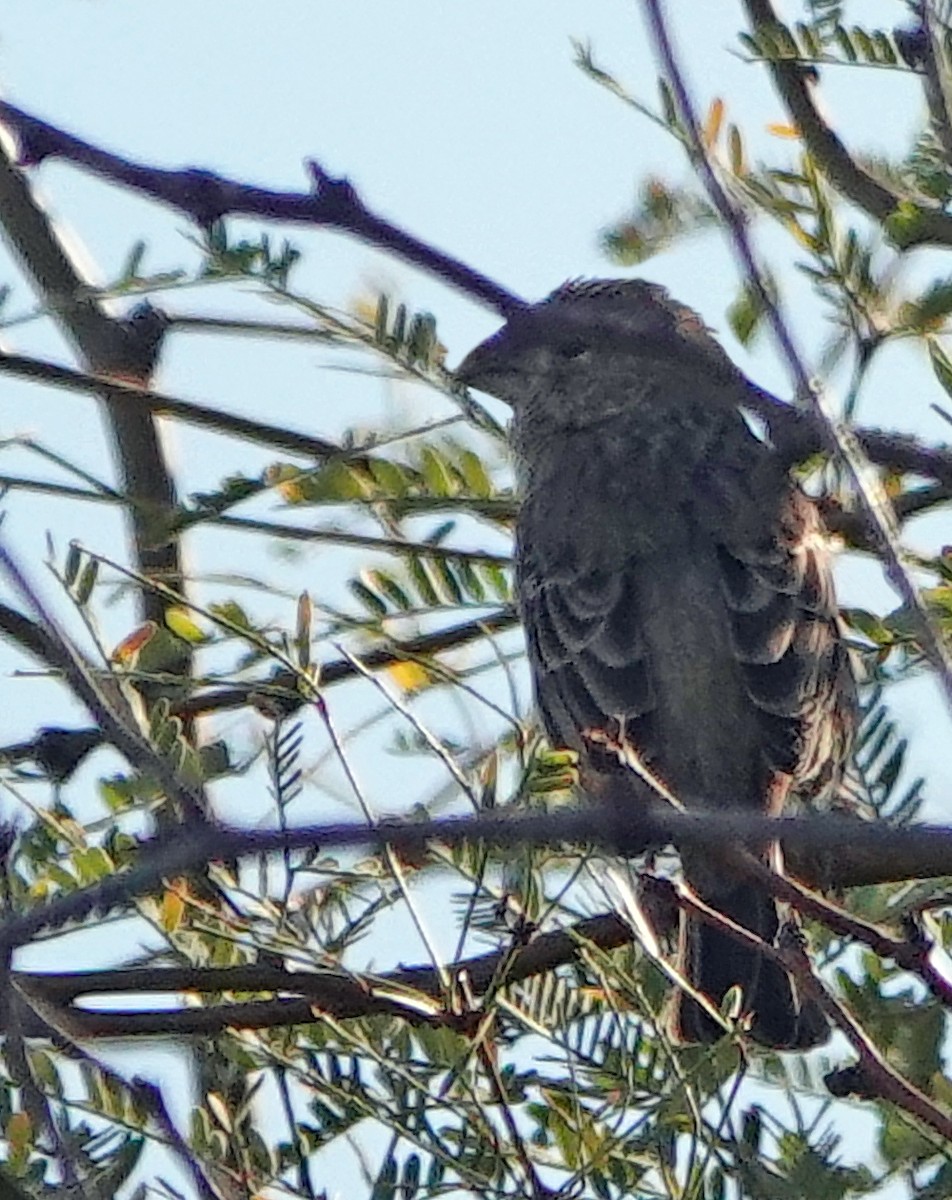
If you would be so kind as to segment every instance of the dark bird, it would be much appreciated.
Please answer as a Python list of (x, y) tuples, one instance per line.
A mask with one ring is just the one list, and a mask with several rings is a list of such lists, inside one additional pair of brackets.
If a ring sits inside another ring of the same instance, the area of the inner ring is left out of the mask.
[[(538, 707), (550, 741), (580, 753), (580, 780), (587, 794), (616, 811), (656, 800), (645, 780), (619, 762), (620, 746), (687, 807), (712, 806), (779, 815), (785, 805), (811, 803), (837, 788), (849, 754), (856, 707), (854, 685), (835, 605), (829, 557), (817, 508), (797, 485), (769, 439), (754, 433), (743, 412), (754, 387), (732, 363), (697, 314), (646, 281), (570, 281), (541, 303), (516, 312), (502, 329), (467, 355), (457, 373), (462, 381), (513, 405), (512, 439), (521, 497), (516, 542), (517, 586)], [(801, 1001), (795, 981), (777, 962), (710, 924), (682, 913), (679, 939), (681, 972), (718, 1007), (731, 987), (739, 984), (752, 1037), (775, 1048), (806, 1048), (827, 1038), (827, 1024), (814, 1004)], [(716, 855), (683, 852), (685, 880), (707, 904), (775, 946), (782, 926), (774, 898)], [(690, 995), (682, 994), (672, 1014), (673, 1034), (685, 1042), (713, 1042), (723, 1030)]]

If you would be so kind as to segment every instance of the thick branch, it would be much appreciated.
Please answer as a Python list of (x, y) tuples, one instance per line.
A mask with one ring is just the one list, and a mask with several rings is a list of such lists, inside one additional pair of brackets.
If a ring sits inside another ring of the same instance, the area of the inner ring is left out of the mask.
[[(52, 1004), (62, 1012), (73, 1037), (111, 1037), (166, 1034), (212, 1034), (227, 1027), (260, 1028), (305, 1023), (314, 1020), (317, 1012), (341, 1019), (383, 1014), (398, 1015), (412, 1022), (429, 1023), (441, 1012), (436, 1004), (431, 1015), (400, 1000), (401, 990), (439, 1000), (442, 994), (441, 974), (431, 965), (403, 968), (377, 976), (358, 976), (330, 971), (304, 972), (256, 964), (218, 969), (190, 968), (150, 968), (64, 974), (16, 973), (13, 984), (42, 1009)], [(632, 935), (626, 923), (615, 914), (604, 914), (580, 921), (568, 930), (540, 933), (524, 946), (493, 951), (449, 965), (446, 969), (452, 979), (464, 973), (474, 996), (480, 996), (499, 983), (502, 969), (509, 986), (576, 960), (581, 946), (589, 942), (606, 951), (628, 943)], [(128, 1010), (101, 1013), (73, 1004), (79, 997), (183, 992), (206, 994), (226, 992), (273, 992), (273, 999), (177, 1010)], [(43, 1036), (48, 1030), (36, 1014), (31, 1020), (27, 1009), (25, 1033), (29, 1036)]]
[[(226, 1028), (262, 1028), (307, 1023), (324, 1013), (340, 1019), (389, 1014), (420, 1024), (447, 1019), (440, 1003), (428, 1010), (417, 1003), (422, 995), (441, 1001), (446, 971), (451, 978), (464, 977), (476, 997), (501, 984), (511, 985), (577, 960), (581, 946), (589, 943), (604, 951), (628, 944), (632, 935), (627, 923), (615, 914), (607, 913), (580, 921), (567, 930), (537, 934), (524, 945), (497, 950), (451, 964), (444, 973), (429, 965), (403, 968), (375, 977), (328, 970), (291, 972), (263, 963), (224, 968), (140, 968), (68, 973), (16, 973), (13, 983), (28, 1001), (21, 1019), (29, 1036), (47, 1036), (50, 1028), (42, 1015), (54, 1016), (63, 1030), (75, 1038), (162, 1035), (210, 1035)], [(723, 844), (769, 890), (834, 931), (869, 945), (877, 954), (919, 974), (928, 958), (928, 946), (892, 937), (765, 867), (756, 857), (737, 854), (738, 842), (753, 839), (726, 836), (723, 821), (708, 822), (706, 813), (691, 824), (712, 828), (713, 836), (700, 834), (712, 851)], [(857, 862), (842, 834), (855, 832), (855, 822), (820, 816), (784, 822), (787, 848), (799, 839), (815, 853), (818, 844), (827, 863), (836, 844), (837, 885), (867, 881), (850, 875)], [(184, 992), (204, 994), (270, 992), (273, 998), (181, 1009), (97, 1011), (75, 1005), (79, 998), (121, 994), (127, 1002), (134, 995)], [(907, 845), (917, 856), (923, 835), (931, 840), (934, 831), (893, 831), (880, 826), (864, 826), (881, 861), (892, 860), (882, 847)], [(492, 823), (497, 833), (529, 833), (534, 821), (505, 821)], [(444, 842), (457, 840), (447, 832), (490, 824), (482, 820), (441, 823)], [(323, 846), (343, 844), (345, 827), (313, 832)], [(560, 840), (564, 822), (556, 817), (547, 823), (549, 839)], [(365, 829), (351, 830), (346, 839), (371, 837)], [(942, 830), (948, 854), (952, 854), (952, 831)], [(749, 826), (741, 816), (726, 828)], [(738, 937), (760, 940), (732, 926)], [(580, 818), (587, 825), (594, 824), (592, 813)], [(580, 817), (573, 813), (570, 825), (577, 827)], [(763, 828), (766, 819), (758, 818), (752, 824)], [(764, 951), (779, 957), (782, 953), (769, 947)], [(809, 855), (800, 854), (801, 868)], [(399, 841), (394, 827), (389, 836)], [(941, 999), (948, 1001), (947, 985)]]
[[(140, 864), (101, 882), (42, 904), (0, 925), (0, 950), (25, 945), (43, 930), (49, 930), (127, 905), (132, 898), (150, 893), (163, 879), (189, 873), (204, 863), (301, 850), (348, 848), (379, 850), (387, 845), (407, 855), (423, 853), (431, 841), (450, 846), (477, 840), (500, 848), (528, 844), (595, 843), (620, 854), (639, 855), (648, 846), (674, 845), (680, 849), (697, 848), (711, 854), (719, 845), (730, 851), (745, 848), (757, 853), (764, 843), (779, 841), (793, 872), (809, 884), (848, 886), (952, 875), (952, 828), (933, 826), (894, 828), (828, 813), (778, 819), (726, 809), (698, 808), (698, 797), (686, 797), (694, 811), (642, 810), (637, 821), (628, 812), (620, 825), (606, 809), (523, 815), (496, 813), (475, 817), (413, 822), (383, 822), (374, 827), (349, 824), (303, 827), (290, 830), (250, 831), (209, 824), (191, 830), (189, 837), (157, 838), (143, 844)], [(835, 879), (829, 878), (831, 861), (835, 863)]]
[[(146, 384), (154, 364), (154, 357), (141, 357), (141, 329), (133, 323), (112, 319), (92, 295), (89, 287), (67, 255), (45, 213), (34, 200), (23, 173), (13, 166), (0, 144), (0, 211), (4, 232), (17, 258), (73, 341), (84, 363), (95, 375), (136, 376), (138, 384)], [(102, 388), (112, 430), (113, 447), (120, 464), (124, 493), (134, 501), (130, 514), (136, 548), (136, 564), (143, 575), (161, 577), (171, 586), (180, 588), (182, 580), (178, 546), (173, 540), (156, 545), (152, 533), (152, 517), (174, 507), (175, 494), (151, 413), (143, 406)], [(143, 592), (139, 600), (144, 618), (162, 621), (164, 605), (160, 598)]]

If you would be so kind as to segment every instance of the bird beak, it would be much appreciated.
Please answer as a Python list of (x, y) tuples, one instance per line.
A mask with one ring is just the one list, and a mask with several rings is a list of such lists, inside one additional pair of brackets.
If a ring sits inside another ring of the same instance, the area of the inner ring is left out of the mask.
[(503, 326), (499, 331), (475, 347), (462, 361), (454, 373), (456, 378), (466, 386), (495, 395), (501, 376), (511, 369), (511, 345), (507, 336), (508, 326)]
[(485, 391), (484, 382), (489, 382), (495, 372), (495, 355), (489, 341), (485, 341), (473, 349), (461, 362), (454, 372), (455, 378), (466, 386)]

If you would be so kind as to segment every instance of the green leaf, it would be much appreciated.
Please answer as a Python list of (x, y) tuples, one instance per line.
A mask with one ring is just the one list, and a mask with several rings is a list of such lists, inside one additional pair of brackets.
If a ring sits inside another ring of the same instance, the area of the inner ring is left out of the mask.
[(931, 363), (937, 379), (948, 395), (952, 396), (952, 362), (935, 338), (928, 338), (928, 349)]
[(900, 320), (905, 327), (914, 332), (925, 333), (934, 331), (952, 311), (952, 278), (934, 281), (917, 299), (904, 303), (900, 311)]
[(738, 34), (738, 39), (742, 45), (752, 57), (758, 59), (764, 57), (764, 53), (760, 42), (757, 38), (743, 31)]
[(344, 503), (353, 501), (370, 499), (375, 491), (372, 480), (366, 472), (357, 467), (337, 461), (329, 463), (317, 472), (306, 475), (297, 472), (298, 479), (291, 486), (297, 488), (301, 498), (309, 501), (340, 502)]
[(892, 41), (886, 33), (881, 30), (877, 30), (873, 32), (873, 39), (877, 56), (877, 61), (887, 65), (895, 65), (898, 61), (896, 52)]
[(430, 574), (429, 564), (418, 557), (410, 557), (407, 562), (407, 569), (415, 585), (424, 604), (431, 607), (439, 606), (441, 602), (439, 595)]
[(666, 79), (659, 77), (658, 81), (659, 97), (663, 119), (668, 126), (676, 129), (679, 125), (676, 107), (672, 91)]
[(419, 1190), (421, 1171), (421, 1160), (419, 1154), (411, 1153), (408, 1157), (404, 1167), (400, 1184), (400, 1195), (403, 1200), (413, 1200)]
[(406, 304), (399, 303), (396, 310), (391, 331), (391, 338), (397, 349), (402, 347), (405, 341), (408, 312)]
[(432, 446), (424, 445), (420, 453), (420, 466), (429, 494), (438, 497), (451, 497), (457, 494), (459, 490), (454, 479), (451, 467), (445, 455), (440, 452)]
[(819, 59), (823, 57), (823, 50), (819, 40), (813, 28), (802, 22), (796, 22), (795, 26), (796, 34), (799, 44), (801, 56), (806, 59)]
[(387, 335), (389, 311), (389, 298), (385, 293), (381, 293), (378, 298), (377, 306), (375, 316), (374, 334), (376, 342), (381, 345), (385, 344)]
[(716, 215), (707, 201), (691, 189), (677, 188), (656, 177), (649, 177), (641, 186), (634, 211), (602, 234), (602, 244), (606, 253), (622, 265), (636, 265), (669, 246), (674, 240), (716, 224)]
[(375, 593), (386, 598), (398, 611), (407, 611), (414, 606), (409, 595), (392, 574), (378, 570), (364, 572), (364, 578), (367, 584)]
[(120, 280), (125, 281), (133, 281), (138, 277), (140, 268), (147, 248), (146, 241), (139, 240), (134, 243), (120, 272)]
[(457, 465), (471, 493), (478, 498), (490, 498), (494, 491), (493, 485), (482, 459), (474, 452), (470, 450), (463, 450), (458, 454)]
[(410, 488), (411, 479), (409, 473), (405, 467), (391, 461), (380, 458), (372, 458), (367, 461), (367, 467), (371, 475), (381, 492), (388, 497), (401, 498), (406, 495)]
[(508, 577), (502, 567), (496, 564), (486, 563), (481, 569), (486, 580), (497, 599), (505, 601), (511, 600), (511, 590)]
[(727, 142), (728, 148), (728, 156), (731, 170), (735, 176), (744, 176), (747, 172), (742, 134), (736, 125), (730, 124), (728, 130)]
[(754, 340), (763, 320), (766, 311), (758, 292), (746, 282), (728, 309), (727, 316), (730, 327), (735, 336), (742, 345), (749, 346)]
[(464, 594), (457, 579), (451, 562), (444, 558), (427, 560), (431, 574), (438, 579), (445, 598), (448, 603), (459, 605), (464, 604)]
[(376, 617), (386, 616), (387, 611), (387, 605), (368, 584), (361, 579), (351, 579), (348, 583), (349, 590), (365, 608)]
[(481, 603), (485, 600), (486, 592), (479, 574), (472, 563), (465, 559), (461, 559), (453, 564), (458, 577), (469, 598), (477, 603)]
[(90, 558), (86, 563), (77, 581), (74, 593), (77, 602), (82, 608), (87, 604), (91, 596), (98, 578), (100, 564), (98, 559)]
[(71, 540), (64, 566), (64, 579), (67, 586), (71, 588), (77, 579), (80, 567), (84, 557), (84, 553), (79, 543)]
[(876, 50), (875, 45), (871, 37), (860, 26), (854, 26), (852, 30), (852, 39), (854, 46), (856, 46), (860, 55), (868, 62), (872, 63), (876, 61)]
[(880, 617), (866, 610), (854, 607), (842, 609), (842, 614), (847, 623), (876, 645), (886, 645), (893, 642), (893, 635)]
[(188, 610), (179, 606), (167, 608), (164, 615), (165, 622), (170, 631), (183, 640), (191, 644), (198, 644), (207, 640), (206, 635), (194, 620)]
[(902, 249), (914, 244), (921, 237), (924, 213), (921, 208), (911, 200), (901, 200), (894, 211), (888, 215), (883, 223), (883, 229), (889, 239), (897, 248)]
[(834, 36), (846, 61), (853, 63), (857, 62), (859, 56), (855, 45), (850, 35), (844, 26), (837, 24), (834, 30)]

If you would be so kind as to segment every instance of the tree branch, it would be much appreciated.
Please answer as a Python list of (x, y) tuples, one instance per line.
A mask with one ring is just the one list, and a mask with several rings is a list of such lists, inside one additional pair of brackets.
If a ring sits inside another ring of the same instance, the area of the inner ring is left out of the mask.
[[(361, 664), (365, 669), (374, 670), (384, 669), (406, 661), (425, 661), (429, 656), (459, 647), (499, 632), (514, 628), (520, 623), (514, 608), (503, 608), (484, 617), (445, 629), (403, 641), (395, 638), (391, 644), (361, 654)], [(268, 695), (268, 683), (260, 682), (226, 687), (188, 697), (172, 707), (177, 715), (203, 715), (242, 707), (254, 701), (256, 696)], [(320, 666), (320, 685), (324, 688), (358, 677), (362, 674), (349, 659), (336, 659)], [(272, 686), (279, 698), (292, 699), (287, 689), (274, 680)]]
[[(777, 90), (810, 153), (830, 181), (845, 197), (888, 229), (891, 217), (895, 217), (903, 204), (910, 204), (907, 198), (894, 192), (865, 171), (856, 163), (840, 139), (823, 118), (812, 99), (810, 77), (798, 62), (780, 58), (768, 58), (767, 64)], [(937, 207), (932, 209), (916, 206), (914, 222), (904, 225), (901, 243), (904, 248), (925, 244), (952, 245), (952, 218)], [(780, 24), (770, 0), (744, 0), (753, 36), (770, 36)]]
[[(68, 257), (44, 211), (35, 202), (24, 177), (0, 147), (0, 211), (4, 232), (17, 258), (71, 338), (92, 375), (134, 378), (141, 388), (150, 379), (158, 346), (156, 331), (140, 322), (116, 320), (109, 316), (92, 295), (88, 284)], [(152, 516), (175, 507), (175, 492), (150, 411), (140, 403), (134, 403), (99, 384), (98, 393), (105, 402), (112, 431), (113, 450), (118, 459), (123, 481), (122, 491), (133, 500), (130, 512), (138, 568), (143, 575), (161, 577), (172, 586), (181, 586), (182, 577), (178, 546), (173, 540), (155, 544), (151, 527)], [(144, 592), (139, 598), (143, 618), (162, 622), (165, 602)]]
[(506, 316), (523, 307), (524, 301), (460, 261), (437, 250), (368, 209), (348, 179), (331, 177), (317, 161), (307, 163), (313, 186), (309, 192), (280, 192), (252, 186), (200, 169), (167, 170), (141, 164), (103, 150), (5, 102), (0, 102), (0, 118), (18, 137), (20, 166), (33, 166), (51, 158), (63, 158), (110, 181), (153, 198), (180, 211), (203, 229), (227, 216), (249, 216), (298, 224), (340, 229), (424, 269)]
[(115, 402), (150, 415), (172, 417), (197, 426), (309, 457), (320, 458), (344, 454), (342, 448), (330, 441), (208, 407), (192, 401), (186, 401), (127, 382), (79, 371), (50, 362), (0, 352), (0, 371), (22, 378), (83, 394), (107, 395)]
[[(37, 1010), (25, 1029), (26, 1036), (41, 1036), (48, 1027), (40, 1018), (50, 1005), (60, 1010), (67, 1027), (75, 1037), (112, 1037), (166, 1034), (192, 1035), (216, 1033), (227, 1027), (260, 1028), (312, 1022), (317, 1011), (341, 1019), (386, 1014), (425, 1024), (440, 1021), (441, 1007), (435, 1004), (431, 1013), (409, 1003), (414, 995), (441, 1000), (443, 988), (439, 972), (431, 965), (406, 967), (377, 976), (348, 974), (341, 971), (294, 972), (261, 964), (222, 968), (149, 968), (54, 974), (18, 971), (13, 984)], [(509, 986), (578, 959), (581, 947), (589, 942), (606, 951), (629, 943), (632, 935), (627, 924), (616, 914), (604, 914), (577, 922), (568, 930), (539, 933), (521, 947), (496, 950), (451, 964), (446, 969), (452, 979), (464, 973), (474, 995), (480, 996), (499, 984), (502, 967)], [(273, 992), (277, 998), (195, 1008), (98, 1012), (74, 1006), (77, 998), (108, 994), (182, 993)], [(401, 1003), (400, 992), (406, 992), (408, 1003)]]
[[(896, 828), (828, 813), (799, 817), (775, 818), (728, 809), (705, 809), (697, 796), (684, 799), (693, 812), (642, 808), (636, 820), (631, 813), (615, 814), (603, 808), (529, 815), (504, 813), (417, 822), (386, 821), (374, 826), (343, 824), (301, 827), (287, 830), (241, 830), (208, 822), (191, 830), (188, 837), (161, 837), (142, 842), (139, 864), (98, 883), (45, 902), (0, 924), (0, 950), (25, 945), (43, 930), (52, 930), (125, 905), (133, 898), (150, 893), (163, 879), (189, 873), (204, 863), (303, 850), (361, 847), (376, 851), (387, 845), (406, 855), (420, 855), (432, 841), (451, 846), (477, 841), (502, 848), (526, 844), (594, 843), (619, 854), (635, 858), (648, 846), (733, 851), (743, 847), (757, 853), (764, 843), (780, 842), (792, 873), (811, 885), (844, 887), (952, 875), (952, 828), (926, 825)], [(828, 878), (831, 858), (835, 861), (836, 880)]]
[(834, 1028), (843, 1033), (858, 1056), (860, 1063), (844, 1072), (832, 1073), (826, 1080), (834, 1092), (837, 1076), (860, 1074), (865, 1086), (863, 1095), (867, 1098), (881, 1098), (896, 1105), (948, 1140), (952, 1137), (952, 1116), (906, 1080), (881, 1054), (870, 1038), (848, 1011), (813, 972), (800, 948), (773, 947), (734, 921), (727, 920), (697, 897), (685, 894), (682, 890), (678, 896), (679, 903), (703, 920), (724, 929), (734, 938), (756, 948), (758, 952), (778, 962), (796, 978), (803, 994), (817, 1004)]

